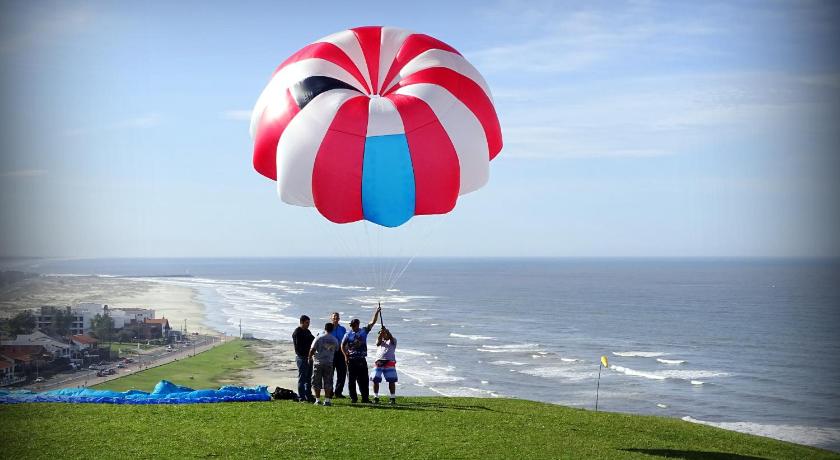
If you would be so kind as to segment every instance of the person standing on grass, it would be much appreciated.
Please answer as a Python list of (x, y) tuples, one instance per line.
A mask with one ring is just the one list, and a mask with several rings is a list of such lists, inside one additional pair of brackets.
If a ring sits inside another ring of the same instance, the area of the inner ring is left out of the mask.
[(396, 369), (396, 365), (395, 350), (397, 345), (397, 341), (387, 328), (383, 327), (380, 331), (377, 338), (377, 349), (375, 357), (375, 361), (374, 376), (370, 379), (373, 383), (374, 397), (374, 403), (379, 403), (379, 387), (383, 377), (388, 382), (389, 396), (389, 403), (392, 405), (396, 404), (395, 387), (398, 380)]
[(360, 329), (360, 319), (354, 318), (350, 323), (351, 330), (345, 334), (341, 343), (341, 349), (346, 357), (349, 377), (349, 390), (352, 403), (358, 402), (357, 391), (357, 386), (362, 399), (362, 403), (370, 403), (369, 394), (368, 369), (366, 360), (367, 354), (367, 338), (368, 334), (377, 320), (381, 311), (381, 305), (375, 312), (370, 322), (364, 327)]
[[(335, 353), (333, 364), (335, 372), (335, 388), (333, 392), (334, 398), (341, 399), (346, 398), (343, 393), (346, 378), (347, 368), (345, 357), (340, 348), (338, 348)], [(346, 332), (346, 328), (340, 325), (340, 316), (339, 312), (332, 312), (330, 319), (334, 327), (332, 333), (332, 334), (340, 344)]]
[(296, 355), (296, 363), (298, 371), (298, 394), (300, 402), (310, 402), (314, 401), (311, 386), (312, 373), (313, 367), (309, 360), (309, 353), (314, 337), (309, 329), (310, 323), (310, 318), (306, 315), (300, 316), (300, 326), (296, 328), (292, 335), (293, 342)]
[(335, 352), (339, 345), (337, 340), (332, 335), (333, 323), (326, 323), (323, 330), (313, 341), (308, 355), (309, 361), (313, 362), (312, 383), (312, 387), (315, 393), (314, 404), (321, 404), (320, 399), (321, 389), (323, 389), (325, 394), (324, 406), (332, 406), (333, 362)]

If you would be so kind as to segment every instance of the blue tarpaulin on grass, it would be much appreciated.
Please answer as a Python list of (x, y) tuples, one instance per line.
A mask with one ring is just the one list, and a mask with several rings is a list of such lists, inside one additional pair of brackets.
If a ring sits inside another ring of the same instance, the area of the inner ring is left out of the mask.
[(38, 393), (26, 390), (10, 391), (0, 390), (0, 403), (22, 403), (45, 402), (125, 404), (172, 404), (195, 403), (237, 402), (250, 401), (269, 401), (271, 398), (266, 386), (249, 387), (231, 386), (223, 386), (216, 390), (209, 389), (197, 390), (177, 385), (162, 379), (155, 387), (152, 393), (136, 390), (121, 392), (106, 390), (96, 390), (85, 388), (71, 388), (47, 391)]

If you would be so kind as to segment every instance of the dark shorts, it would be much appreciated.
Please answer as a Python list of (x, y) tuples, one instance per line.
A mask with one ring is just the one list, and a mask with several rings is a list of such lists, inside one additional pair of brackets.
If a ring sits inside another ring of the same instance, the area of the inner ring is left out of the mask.
[(315, 363), (313, 367), (312, 380), (312, 388), (320, 390), (324, 388), (332, 389), (333, 383), (333, 368), (332, 364)]

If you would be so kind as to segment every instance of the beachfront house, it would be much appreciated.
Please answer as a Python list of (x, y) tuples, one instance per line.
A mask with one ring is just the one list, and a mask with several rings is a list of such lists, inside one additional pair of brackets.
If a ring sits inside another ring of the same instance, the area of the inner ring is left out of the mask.
[(17, 366), (14, 359), (1, 355), (0, 356), (0, 387), (6, 386), (21, 382), (25, 380), (25, 377), (16, 375)]
[(0, 355), (13, 360), (15, 365), (16, 373), (31, 375), (37, 374), (39, 370), (45, 368), (53, 359), (52, 355), (41, 345), (9, 345), (5, 342), (0, 348)]
[(126, 325), (134, 323), (142, 324), (146, 319), (155, 319), (155, 312), (153, 309), (135, 308), (118, 308), (125, 314), (126, 320)]
[(80, 351), (89, 350), (97, 347), (98, 341), (94, 338), (87, 335), (81, 335), (77, 335), (71, 336), (71, 343)]
[(71, 358), (72, 345), (69, 343), (65, 343), (46, 334), (40, 331), (36, 330), (29, 334), (23, 334), (19, 335), (13, 340), (4, 340), (2, 345), (37, 345), (41, 346), (56, 359), (63, 358)]
[(165, 317), (160, 319), (145, 319), (140, 328), (141, 337), (146, 340), (153, 339), (168, 339), (171, 329), (168, 321)]

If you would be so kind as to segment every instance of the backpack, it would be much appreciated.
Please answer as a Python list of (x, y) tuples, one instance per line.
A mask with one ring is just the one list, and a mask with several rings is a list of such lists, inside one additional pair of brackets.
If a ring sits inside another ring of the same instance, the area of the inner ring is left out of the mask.
[(277, 387), (271, 394), (272, 399), (277, 400), (298, 400), (298, 395), (291, 390), (283, 388)]

